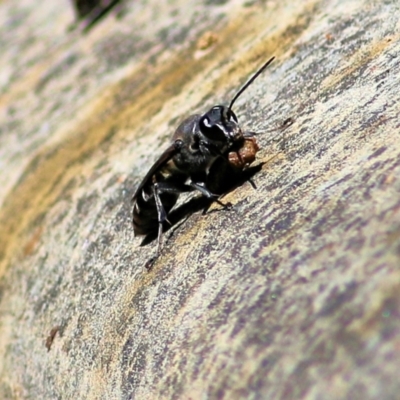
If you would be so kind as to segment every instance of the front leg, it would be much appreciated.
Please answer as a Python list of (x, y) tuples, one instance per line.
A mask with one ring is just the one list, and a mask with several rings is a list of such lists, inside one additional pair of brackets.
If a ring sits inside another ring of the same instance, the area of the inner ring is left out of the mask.
[(202, 183), (191, 182), (190, 181), (189, 186), (196, 190), (200, 191), (204, 196), (215, 201), (221, 206), (225, 209), (229, 209), (232, 208), (232, 204), (228, 202), (226, 204), (222, 202), (217, 198), (220, 196), (213, 193)]

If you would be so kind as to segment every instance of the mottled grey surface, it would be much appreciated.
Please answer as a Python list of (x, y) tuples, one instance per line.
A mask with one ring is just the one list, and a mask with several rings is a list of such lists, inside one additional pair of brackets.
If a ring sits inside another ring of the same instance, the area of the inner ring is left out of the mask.
[[(396, 399), (400, 390), (400, 160), (399, 84), (400, 80), (399, 7), (397, 1), (197, 1), (127, 1), (124, 17), (109, 16), (87, 34), (67, 30), (74, 20), (70, 2), (49, 2), (45, 8), (32, 0), (0, 1), (0, 227), (0, 399)], [(261, 171), (253, 177), (257, 191), (246, 182), (224, 197), (235, 205), (231, 212), (220, 211), (216, 205), (204, 216), (196, 199), (186, 199), (186, 209), (193, 211), (166, 233), (164, 252), (150, 273), (142, 268), (154, 251), (154, 243), (140, 247), (141, 238), (134, 238), (130, 222), (130, 198), (145, 173), (166, 145), (178, 122), (193, 112), (202, 112), (215, 103), (227, 102), (246, 78), (273, 54), (278, 59), (240, 98), (234, 108), (243, 127), (259, 132)], [(292, 126), (282, 123), (292, 117)]]

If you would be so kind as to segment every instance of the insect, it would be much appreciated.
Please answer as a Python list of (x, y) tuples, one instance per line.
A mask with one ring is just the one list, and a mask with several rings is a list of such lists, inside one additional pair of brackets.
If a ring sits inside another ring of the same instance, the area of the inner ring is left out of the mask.
[(223, 191), (223, 184), (226, 174), (239, 173), (255, 160), (255, 155), (259, 149), (254, 133), (243, 131), (232, 108), (237, 99), (249, 86), (270, 64), (274, 60), (273, 56), (256, 72), (234, 96), (228, 106), (216, 105), (202, 115), (197, 114), (190, 116), (180, 124), (174, 134), (170, 145), (155, 162), (141, 182), (132, 198), (133, 206), (133, 227), (135, 236), (158, 232), (156, 256), (150, 259), (145, 267), (149, 269), (160, 254), (164, 222), (168, 222), (168, 214), (177, 202), (179, 195), (186, 192), (197, 191), (226, 208), (231, 205), (220, 202), (219, 196)]

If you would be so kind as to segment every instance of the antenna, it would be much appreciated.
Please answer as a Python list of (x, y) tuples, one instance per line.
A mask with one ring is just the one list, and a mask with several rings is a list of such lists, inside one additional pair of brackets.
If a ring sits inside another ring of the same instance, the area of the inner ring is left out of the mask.
[(274, 56), (271, 58), (256, 72), (244, 85), (236, 94), (231, 101), (229, 106), (228, 109), (231, 110), (235, 102), (239, 97), (253, 82), (272, 62), (275, 58)]

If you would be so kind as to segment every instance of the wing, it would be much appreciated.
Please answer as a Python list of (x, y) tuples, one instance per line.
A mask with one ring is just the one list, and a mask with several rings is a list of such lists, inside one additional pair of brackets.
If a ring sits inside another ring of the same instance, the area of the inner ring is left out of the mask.
[(177, 153), (178, 147), (175, 141), (166, 149), (152, 166), (143, 179), (137, 189), (131, 200), (133, 202), (135, 201), (140, 192), (149, 181), (153, 175), (169, 161)]

